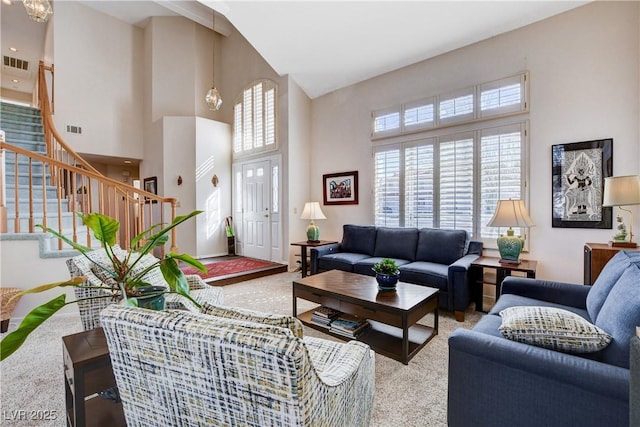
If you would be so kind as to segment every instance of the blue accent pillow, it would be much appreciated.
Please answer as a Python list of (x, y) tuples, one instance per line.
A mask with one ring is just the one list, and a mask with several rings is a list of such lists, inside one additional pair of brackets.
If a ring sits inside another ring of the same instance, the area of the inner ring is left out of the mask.
[(376, 235), (376, 226), (360, 226), (347, 224), (343, 226), (343, 238), (341, 244), (341, 251), (345, 252), (365, 254), (371, 256), (373, 255), (374, 251)]
[(376, 240), (374, 256), (384, 258), (394, 258), (414, 261), (418, 239), (418, 230), (415, 228), (392, 228), (378, 227), (376, 235)]
[(431, 262), (448, 265), (452, 264), (463, 256), (467, 242), (467, 232), (464, 230), (449, 230), (425, 228), (419, 230), (419, 236), (416, 254), (416, 260)]

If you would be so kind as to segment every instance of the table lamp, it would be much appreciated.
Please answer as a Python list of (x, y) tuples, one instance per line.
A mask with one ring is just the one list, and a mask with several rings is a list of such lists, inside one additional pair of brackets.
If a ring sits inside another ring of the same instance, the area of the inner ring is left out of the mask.
[(633, 240), (633, 215), (632, 210), (620, 207), (627, 205), (635, 205), (640, 204), (640, 175), (610, 177), (604, 178), (604, 184), (603, 207), (607, 207), (618, 206), (619, 209), (629, 213), (629, 240), (627, 240), (626, 226), (618, 213), (617, 220), (620, 224), (617, 227), (618, 233), (613, 236), (612, 246), (637, 248), (637, 245)]
[(500, 235), (497, 240), (498, 249), (501, 257), (500, 262), (511, 264), (520, 264), (519, 257), (524, 244), (524, 239), (519, 236), (514, 236), (514, 231), (511, 227), (529, 227), (535, 225), (530, 217), (528, 212), (522, 200), (510, 200), (499, 200), (496, 210), (493, 216), (487, 225), (490, 227), (509, 227), (507, 231), (507, 235)]
[(310, 221), (309, 225), (306, 232), (308, 240), (308, 242), (319, 242), (319, 229), (313, 220), (320, 219), (326, 219), (326, 218), (322, 211), (318, 202), (306, 202), (300, 219), (309, 219)]

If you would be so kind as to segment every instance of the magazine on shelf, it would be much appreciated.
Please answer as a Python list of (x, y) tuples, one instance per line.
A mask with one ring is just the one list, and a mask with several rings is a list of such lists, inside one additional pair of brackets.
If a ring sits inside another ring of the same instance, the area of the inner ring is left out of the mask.
[(342, 314), (339, 316), (330, 323), (330, 330), (338, 334), (344, 335), (350, 337), (355, 337), (370, 326), (369, 322), (365, 319), (349, 314)]
[(332, 308), (323, 306), (319, 306), (321, 307), (316, 308), (313, 314), (317, 315), (317, 316), (325, 318), (332, 319), (342, 314), (342, 312)]

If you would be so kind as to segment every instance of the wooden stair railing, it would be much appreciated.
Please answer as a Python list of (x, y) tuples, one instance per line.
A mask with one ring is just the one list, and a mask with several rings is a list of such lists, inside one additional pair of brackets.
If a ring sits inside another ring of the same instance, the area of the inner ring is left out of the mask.
[[(77, 213), (99, 212), (117, 219), (121, 225), (119, 240), (121, 246), (128, 249), (132, 237), (154, 224), (171, 222), (175, 219), (177, 199), (161, 197), (104, 176), (65, 142), (55, 127), (45, 72), (49, 71), (54, 82), (54, 65), (47, 66), (40, 60), (37, 84), (38, 104), (41, 114), (47, 157), (0, 141), (0, 233), (12, 232), (17, 233), (26, 232), (34, 234), (36, 221), (70, 237), (73, 241), (92, 247), (91, 237), (87, 228), (86, 233), (86, 242), (78, 242), (78, 229), (82, 228), (75, 219)], [(13, 156), (15, 167), (15, 185), (12, 207), (8, 195), (3, 192), (6, 187), (6, 156)], [(28, 164), (28, 195), (20, 194), (18, 160)], [(171, 250), (176, 252), (176, 229), (171, 232)], [(63, 249), (63, 242), (58, 239), (58, 248)], [(55, 218), (56, 224), (48, 224), (51, 218)], [(7, 226), (10, 217), (13, 222), (12, 227)], [(41, 210), (35, 209), (35, 205), (41, 205)], [(56, 196), (49, 196), (52, 191)]]
[[(0, 176), (6, 178), (6, 163), (11, 159), (16, 165), (20, 162), (28, 164), (28, 194), (21, 194), (16, 184), (12, 199), (0, 191), (0, 206), (7, 208), (2, 220), (12, 219), (12, 233), (33, 233), (42, 231), (34, 226), (38, 224), (49, 227), (67, 236), (75, 242), (90, 247), (95, 247), (89, 228), (80, 224), (76, 218), (78, 213), (99, 212), (114, 218), (120, 222), (120, 230), (117, 242), (122, 248), (131, 249), (129, 245), (132, 238), (152, 225), (172, 222), (176, 215), (177, 200), (173, 198), (165, 198), (122, 183), (92, 171), (65, 163), (4, 142), (0, 142)], [(171, 251), (177, 251), (176, 238), (176, 229), (171, 230)], [(14, 183), (19, 183), (19, 171), (17, 166), (14, 171)], [(58, 250), (63, 248), (63, 242), (58, 239)], [(85, 236), (83, 241), (78, 241), (81, 234)], [(58, 171), (55, 176), (50, 173), (54, 170)], [(42, 209), (35, 209), (35, 205), (40, 205)]]

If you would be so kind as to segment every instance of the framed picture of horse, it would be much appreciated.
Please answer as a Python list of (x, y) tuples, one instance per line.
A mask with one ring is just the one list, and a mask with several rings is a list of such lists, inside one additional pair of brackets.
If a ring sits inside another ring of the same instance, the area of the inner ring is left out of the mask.
[(327, 174), (323, 174), (323, 205), (335, 205), (358, 204), (358, 171), (349, 171), (351, 172), (346, 172)]

